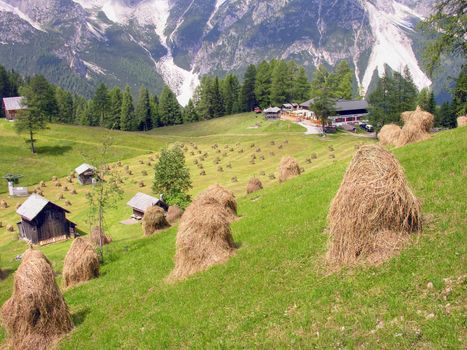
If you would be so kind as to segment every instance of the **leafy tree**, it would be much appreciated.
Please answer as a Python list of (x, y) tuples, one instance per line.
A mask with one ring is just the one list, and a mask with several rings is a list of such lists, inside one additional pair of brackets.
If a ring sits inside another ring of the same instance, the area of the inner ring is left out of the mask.
[(134, 130), (134, 109), (132, 97), (130, 87), (127, 85), (122, 96), (122, 103), (120, 119), (120, 130)]
[(115, 87), (109, 92), (110, 100), (110, 111), (108, 121), (105, 126), (106, 127), (112, 129), (120, 129), (120, 120), (122, 112), (122, 93), (119, 87)]
[(101, 83), (96, 90), (94, 96), (92, 100), (94, 112), (95, 112), (99, 119), (98, 121), (98, 125), (103, 126), (108, 125), (108, 120), (110, 112), (110, 100), (109, 93), (108, 89), (105, 84)]
[(244, 81), (241, 90), (240, 99), (239, 103), (241, 107), (242, 111), (248, 112), (253, 110), (257, 105), (257, 101), (255, 93), (256, 75), (256, 69), (255, 65), (249, 65), (244, 75)]
[(47, 80), (42, 75), (36, 75), (31, 79), (27, 85), (20, 88), (21, 95), (25, 98), (22, 102), (28, 108), (19, 113), (15, 126), (17, 133), (28, 132), (29, 136), (29, 141), (32, 153), (36, 153), (35, 144), (34, 133), (39, 130), (44, 129), (47, 121), (55, 119), (58, 113), (58, 109), (53, 86), (49, 84)]
[(325, 135), (324, 130), (325, 127), (328, 123), (328, 118), (334, 114), (335, 114), (335, 99), (332, 92), (332, 77), (324, 65), (320, 65), (315, 72), (312, 82), (313, 100), (312, 108), (315, 113), (319, 118), (321, 122), (323, 129), (323, 135)]
[(199, 121), (199, 116), (197, 112), (193, 102), (191, 98), (188, 102), (187, 106), (184, 108), (183, 113), (183, 117), (184, 121), (189, 122), (194, 122)]
[(138, 125), (138, 130), (146, 131), (152, 129), (152, 116), (150, 103), (149, 92), (143, 85), (140, 89), (138, 102), (136, 108), (135, 113), (135, 117), (137, 121)]
[(428, 44), (424, 52), (424, 58), (429, 75), (432, 75), (434, 70), (439, 66), (443, 54), (458, 56), (462, 58), (466, 57), (467, 51), (466, 37), (467, 27), (467, 6), (465, 0), (437, 0), (434, 6), (433, 14), (420, 24), (424, 31), (431, 34), (434, 38)]
[(258, 66), (256, 71), (255, 86), (254, 92), (259, 106), (263, 109), (269, 107), (271, 104), (270, 96), (271, 92), (272, 77), (269, 63), (263, 60)]
[(434, 96), (434, 94), (432, 90), (428, 88), (423, 88), (420, 92), (417, 99), (417, 105), (421, 107), (423, 110), (431, 113), (435, 113), (436, 107)]
[(179, 104), (175, 95), (168, 86), (164, 86), (164, 87), (160, 96), (159, 108), (159, 112), (161, 123), (164, 126), (168, 125), (181, 124), (183, 123), (182, 113), (180, 104)]
[(153, 187), (153, 192), (157, 194), (163, 194), (169, 204), (173, 205), (176, 204), (182, 207), (186, 207), (190, 200), (188, 190), (192, 188), (192, 184), (189, 170), (185, 164), (185, 157), (183, 152), (179, 146), (176, 146), (170, 149), (166, 148), (161, 150), (159, 161), (155, 164), (155, 173)]
[(281, 60), (277, 62), (272, 72), (271, 98), (272, 104), (277, 105), (281, 105), (289, 101), (290, 93), (290, 88), (289, 71), (286, 62)]

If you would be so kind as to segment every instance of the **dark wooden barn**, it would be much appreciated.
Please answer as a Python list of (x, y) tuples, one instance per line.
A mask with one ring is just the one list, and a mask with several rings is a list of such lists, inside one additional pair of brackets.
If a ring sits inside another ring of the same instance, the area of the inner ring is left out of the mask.
[(93, 182), (94, 177), (96, 168), (86, 163), (84, 163), (75, 169), (75, 172), (77, 175), (78, 182), (83, 185), (86, 185), (94, 183)]
[(21, 220), (18, 224), (19, 234), (20, 238), (29, 241), (34, 244), (45, 244), (69, 238), (70, 236), (74, 237), (76, 224), (68, 220), (66, 217), (67, 210), (51, 202), (45, 198), (37, 194), (33, 194), (16, 210), (17, 214), (21, 216)]
[(132, 217), (138, 220), (142, 218), (147, 208), (157, 205), (166, 211), (168, 210), (168, 205), (162, 200), (152, 196), (139, 192), (126, 204), (133, 209)]
[(4, 111), (4, 114), (7, 120), (15, 120), (16, 116), (19, 111), (27, 109), (27, 108), (22, 101), (24, 97), (18, 96), (20, 97), (9, 97), (3, 98), (2, 103)]

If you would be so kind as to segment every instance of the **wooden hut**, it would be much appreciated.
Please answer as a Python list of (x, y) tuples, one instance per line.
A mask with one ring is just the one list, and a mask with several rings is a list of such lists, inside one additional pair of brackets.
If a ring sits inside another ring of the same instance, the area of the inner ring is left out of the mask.
[(18, 224), (19, 234), (20, 238), (29, 241), (34, 244), (45, 244), (66, 239), (75, 235), (75, 230), (76, 224), (67, 219), (66, 215), (69, 211), (51, 202), (45, 198), (37, 194), (33, 194), (17, 209), (16, 213), (21, 216), (21, 220)]
[(23, 102), (23, 97), (19, 96), (20, 97), (9, 97), (3, 98), (2, 102), (5, 116), (7, 120), (15, 120), (18, 112), (27, 109)]
[(133, 209), (132, 217), (138, 220), (142, 219), (147, 208), (157, 205), (164, 209), (166, 212), (168, 209), (168, 205), (161, 199), (148, 195), (144, 193), (139, 192), (126, 204)]
[(86, 163), (84, 163), (75, 169), (75, 173), (77, 174), (77, 179), (80, 184), (85, 185), (92, 184), (93, 182), (94, 177), (96, 169), (92, 166)]
[(263, 112), (266, 119), (276, 119), (280, 118), (281, 114), (281, 109), (277, 107), (270, 107), (266, 109)]

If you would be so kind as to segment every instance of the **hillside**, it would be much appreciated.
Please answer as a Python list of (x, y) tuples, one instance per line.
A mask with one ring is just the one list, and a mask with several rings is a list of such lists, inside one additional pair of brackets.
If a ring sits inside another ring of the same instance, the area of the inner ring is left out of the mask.
[[(117, 223), (130, 215), (124, 200), (139, 188), (130, 180), (125, 184), (125, 197), (109, 215), (107, 224), (114, 241), (105, 251), (106, 261), (100, 278), (66, 291), (65, 297), (71, 309), (76, 328), (59, 346), (64, 349), (94, 348), (382, 348), (464, 348), (467, 340), (463, 331), (463, 296), (465, 292), (465, 192), (462, 185), (467, 170), (465, 162), (466, 128), (435, 134), (431, 140), (395, 150), (416, 195), (422, 200), (425, 223), (423, 234), (413, 239), (410, 245), (398, 256), (378, 267), (361, 267), (330, 274), (322, 264), (326, 245), (326, 216), (330, 201), (336, 192), (356, 144), (364, 140), (341, 134), (322, 139), (315, 136), (306, 137), (294, 126), (284, 123), (267, 124), (257, 129), (246, 129), (257, 120), (249, 114), (191, 125), (164, 129), (145, 136), (160, 144), (144, 144), (153, 151), (165, 142), (184, 141), (189, 138), (208, 153), (213, 142), (245, 148), (245, 154), (229, 153), (221, 163), (232, 162), (232, 169), (219, 174), (211, 161), (206, 162), (207, 177), (194, 175), (194, 194), (217, 180), (233, 189), (237, 195), (241, 219), (232, 224), (234, 237), (240, 248), (230, 261), (175, 285), (168, 285), (163, 281), (173, 267), (176, 227), (144, 239), (139, 226), (125, 226)], [(265, 168), (267, 174), (274, 171), (282, 154), (293, 154), (305, 166), (305, 174), (283, 184), (265, 178), (265, 190), (254, 195), (244, 196), (245, 182), (253, 174)], [(0, 228), (1, 267), (13, 270), (18, 266), (13, 257), (24, 249), (26, 244), (13, 240), (14, 235)], [(251, 142), (265, 150), (272, 147), (273, 140), (284, 145), (281, 150), (275, 149), (275, 156), (266, 156), (264, 163), (248, 164)], [(70, 241), (41, 248), (53, 263), (55, 271), (61, 272), (63, 258)], [(73, 200), (72, 217), (85, 232), (86, 206), (79, 187), (78, 196)], [(148, 158), (145, 151), (125, 161), (138, 177), (143, 166), (137, 160)], [(11, 294), (12, 273), (0, 283), (0, 302)], [(12, 208), (0, 209), (0, 222), (9, 222), (15, 219)], [(49, 182), (45, 192), (54, 200), (59, 192)], [(318, 159), (310, 164), (303, 163), (312, 151), (318, 153)], [(330, 143), (336, 150), (336, 163), (328, 157)], [(50, 135), (57, 135), (64, 126), (51, 126)], [(194, 173), (193, 158), (188, 154), (187, 162)], [(230, 176), (238, 175), (239, 183), (231, 183)], [(426, 289), (430, 280), (434, 285), (434, 289)], [(121, 133), (122, 139), (134, 134)]]

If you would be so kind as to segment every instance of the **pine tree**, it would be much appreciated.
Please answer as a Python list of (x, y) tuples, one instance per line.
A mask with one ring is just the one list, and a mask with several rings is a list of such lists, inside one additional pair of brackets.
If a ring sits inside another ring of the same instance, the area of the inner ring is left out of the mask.
[(294, 82), (292, 92), (292, 102), (301, 103), (309, 99), (310, 97), (310, 85), (308, 81), (306, 70), (301, 66), (297, 71), (294, 78)]
[(164, 87), (160, 96), (159, 109), (159, 113), (162, 125), (164, 126), (178, 124), (182, 124), (183, 122), (181, 107), (179, 104), (175, 95), (168, 86), (164, 86)]
[(152, 119), (149, 92), (143, 85), (140, 89), (138, 102), (136, 106), (135, 115), (137, 122), (137, 129), (139, 130), (146, 131), (152, 129)]
[(433, 91), (432, 91), (428, 88), (423, 88), (420, 92), (417, 98), (417, 105), (421, 107), (424, 110), (431, 113), (434, 113), (436, 105), (435, 104)]
[(110, 113), (108, 121), (106, 127), (112, 129), (120, 129), (120, 122), (122, 107), (122, 92), (118, 86), (113, 88), (110, 92)]
[(464, 64), (458, 77), (456, 83), (453, 93), (453, 106), (454, 113), (458, 116), (462, 116), (467, 114), (467, 65)]
[(152, 123), (153, 127), (160, 127), (161, 125), (160, 117), (159, 112), (159, 99), (157, 95), (154, 95), (150, 100), (151, 115), (152, 119)]
[(187, 106), (184, 109), (183, 114), (183, 118), (185, 122), (194, 122), (199, 121), (199, 115), (198, 115), (192, 99), (191, 98), (188, 102)]
[(263, 109), (269, 107), (271, 103), (270, 97), (272, 80), (271, 72), (269, 63), (263, 60), (258, 66), (256, 71), (255, 88), (254, 92), (259, 106)]
[(418, 94), (418, 90), (413, 81), (409, 68), (406, 65), (402, 74), (402, 81), (398, 76), (397, 78), (398, 73), (394, 73), (394, 75), (398, 81), (401, 85), (399, 89), (400, 93), (400, 111), (408, 111), (415, 110), (416, 106), (416, 102)]
[(336, 98), (345, 99), (349, 100), (352, 99), (352, 86), (353, 74), (347, 61), (342, 59), (336, 66), (334, 70), (335, 82), (335, 90), (333, 93)]
[(57, 87), (55, 90), (55, 96), (57, 103), (58, 111), (58, 115), (56, 121), (63, 123), (72, 123), (73, 119), (73, 112), (74, 108), (73, 103), (73, 99), (72, 94), (62, 89)]
[(316, 71), (315, 70), (314, 76), (312, 81), (313, 101), (312, 109), (320, 119), (323, 129), (323, 136), (324, 134), (324, 129), (328, 122), (328, 118), (335, 113), (334, 105), (335, 107), (335, 99), (332, 92), (332, 77), (324, 65), (320, 65)]
[(239, 94), (240, 86), (239, 82), (236, 76), (232, 74), (228, 74), (222, 82), (222, 93), (224, 104), (225, 114), (228, 115), (233, 114), (239, 112), (237, 103)]
[(92, 99), (94, 111), (98, 117), (98, 126), (104, 126), (108, 125), (108, 121), (110, 110), (110, 99), (108, 90), (105, 84), (101, 83), (97, 88), (94, 95), (93, 99)]
[(215, 118), (223, 116), (225, 112), (224, 109), (224, 103), (220, 85), (218, 77), (215, 77), (212, 89), (211, 100), (210, 98), (210, 103), (212, 107), (213, 117)]
[(120, 130), (133, 130), (134, 124), (134, 109), (132, 97), (130, 87), (127, 85), (122, 96), (122, 103), (120, 119)]
[(455, 128), (457, 124), (455, 111), (454, 110), (453, 105), (452, 105), (447, 102), (446, 102), (441, 105), (441, 106), (439, 110), (436, 114), (435, 122), (436, 126), (448, 128)]
[(204, 76), (201, 80), (200, 85), (196, 88), (195, 92), (194, 101), (197, 111), (197, 112), (201, 119), (210, 119), (214, 117), (213, 107), (212, 105), (213, 83), (212, 78), (208, 76)]
[(271, 98), (271, 104), (279, 106), (289, 101), (289, 77), (287, 63), (281, 60), (277, 62), (272, 72)]
[(244, 77), (244, 81), (241, 89), (241, 93), (239, 99), (239, 103), (242, 111), (247, 112), (253, 111), (253, 110), (257, 105), (257, 101), (255, 93), (256, 73), (256, 69), (255, 65), (249, 65), (245, 73)]

